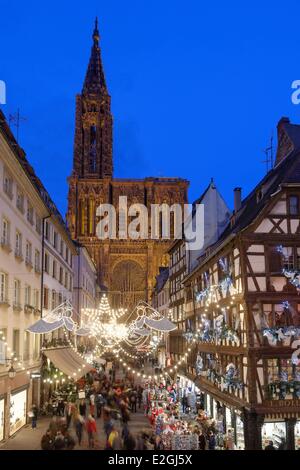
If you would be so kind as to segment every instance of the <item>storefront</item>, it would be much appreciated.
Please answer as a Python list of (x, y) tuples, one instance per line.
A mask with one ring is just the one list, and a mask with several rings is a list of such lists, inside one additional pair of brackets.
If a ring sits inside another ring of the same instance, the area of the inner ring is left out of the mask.
[(213, 418), (216, 423), (216, 428), (219, 433), (225, 435), (230, 429), (234, 438), (235, 446), (236, 449), (242, 450), (245, 448), (244, 435), (244, 425), (242, 420), (240, 411), (233, 408), (227, 406), (214, 398), (210, 395), (205, 392), (204, 409), (208, 417), (209, 418)]
[(236, 448), (239, 450), (241, 450), (245, 448), (244, 433), (244, 425), (240, 415), (236, 412), (235, 415), (235, 436)]
[(296, 421), (295, 430), (295, 450), (300, 450), (300, 420), (298, 420)]
[(265, 422), (262, 427), (262, 448), (264, 449), (269, 443), (269, 441), (272, 441), (275, 448), (277, 449), (283, 444), (285, 444), (286, 440), (286, 425), (285, 421), (275, 421), (273, 422)]
[(4, 438), (4, 432), (5, 414), (5, 402), (4, 398), (0, 398), (0, 443)]
[(27, 408), (27, 389), (20, 391), (11, 394), (10, 401), (10, 415), (9, 413), (10, 421), (10, 428), (9, 432), (10, 436), (12, 435), (22, 427), (26, 424)]

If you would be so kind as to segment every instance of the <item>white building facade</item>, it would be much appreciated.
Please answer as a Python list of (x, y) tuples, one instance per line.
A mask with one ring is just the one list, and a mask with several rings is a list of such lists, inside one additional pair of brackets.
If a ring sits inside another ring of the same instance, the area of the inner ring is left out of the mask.
[[(30, 176), (25, 170), (21, 162), (25, 156), (17, 146), (1, 114), (0, 137), (0, 228), (1, 232), (0, 247), (0, 441), (11, 436), (26, 423), (28, 410), (33, 402), (38, 404), (40, 381), (35, 376), (39, 373), (40, 343), (40, 337), (31, 334), (25, 330), (41, 316), (41, 282), (42, 260), (41, 256), (42, 248), (42, 227), (43, 219), (50, 213), (32, 182)], [(13, 366), (14, 372), (9, 374), (8, 370)]]
[(73, 294), (73, 303), (74, 313), (76, 316), (76, 321), (80, 323), (82, 309), (89, 308), (97, 308), (97, 286), (96, 282), (97, 278), (97, 274), (95, 265), (85, 247), (78, 245), (77, 248), (77, 256), (74, 257), (73, 268), (74, 277)]

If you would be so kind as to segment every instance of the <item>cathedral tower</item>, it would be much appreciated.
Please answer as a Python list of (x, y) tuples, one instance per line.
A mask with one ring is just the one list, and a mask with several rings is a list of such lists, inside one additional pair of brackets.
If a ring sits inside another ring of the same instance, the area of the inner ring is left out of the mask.
[(112, 128), (111, 101), (107, 89), (103, 69), (99, 44), (98, 20), (96, 19), (93, 35), (93, 43), (89, 62), (81, 94), (76, 96), (76, 123), (74, 149), (74, 162), (73, 166), (74, 172), (79, 178), (111, 178), (113, 174), (112, 149)]
[(73, 167), (71, 175), (68, 180), (69, 185), (67, 221), (72, 238), (86, 247), (95, 263), (97, 268), (99, 284), (108, 288), (111, 302), (114, 306), (132, 307), (141, 299), (150, 300), (152, 289), (160, 266), (166, 266), (168, 262), (167, 251), (173, 240), (161, 239), (157, 240), (147, 239), (112, 239), (100, 240), (96, 235), (96, 226), (98, 222), (96, 211), (99, 204), (110, 203), (118, 210), (119, 196), (127, 196), (128, 206), (135, 203), (144, 204), (149, 209), (153, 203), (158, 204), (165, 203), (171, 205), (175, 203), (183, 204), (187, 202), (188, 181), (178, 178), (160, 178), (150, 177), (142, 179), (113, 178), (112, 134), (112, 121), (110, 97), (107, 88), (100, 54), (98, 23), (96, 19), (93, 35), (93, 43), (89, 62), (81, 94), (76, 97), (76, 114)]

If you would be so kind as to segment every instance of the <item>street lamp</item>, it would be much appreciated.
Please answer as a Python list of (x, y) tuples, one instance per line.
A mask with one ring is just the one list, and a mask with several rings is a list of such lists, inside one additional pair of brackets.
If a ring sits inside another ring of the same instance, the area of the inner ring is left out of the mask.
[(16, 371), (13, 366), (13, 365), (12, 363), (8, 371), (8, 375), (10, 379), (14, 379), (16, 375)]

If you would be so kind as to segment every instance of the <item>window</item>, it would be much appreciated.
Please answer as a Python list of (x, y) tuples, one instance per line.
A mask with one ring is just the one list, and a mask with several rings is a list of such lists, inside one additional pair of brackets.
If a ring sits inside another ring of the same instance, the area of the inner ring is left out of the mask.
[(8, 220), (4, 218), (3, 217), (2, 226), (2, 240), (1, 240), (3, 245), (9, 245), (10, 231), (10, 224)]
[(19, 280), (15, 279), (14, 280), (14, 285), (13, 298), (13, 302), (14, 306), (19, 307), (20, 305), (20, 300), (21, 284)]
[(0, 272), (0, 302), (5, 303), (7, 302), (7, 295), (8, 281), (8, 277), (6, 273), (2, 272)]
[(68, 274), (69, 273), (65, 272), (65, 280), (64, 285), (67, 289), (68, 285)]
[(41, 234), (42, 221), (40, 217), (36, 214), (36, 230), (38, 234)]
[(32, 246), (31, 242), (27, 241), (26, 242), (26, 263), (31, 265), (32, 263)]
[(40, 254), (39, 250), (36, 249), (35, 252), (35, 270), (36, 272), (40, 272)]
[(18, 355), (19, 357), (20, 349), (20, 330), (16, 329), (14, 329), (13, 332), (13, 351), (17, 357)]
[(49, 239), (50, 233), (50, 229), (49, 224), (46, 220), (45, 225), (45, 237), (48, 241)]
[(45, 272), (49, 273), (49, 256), (46, 252), (44, 258), (44, 268)]
[(4, 364), (6, 363), (5, 358), (6, 360), (6, 346), (5, 344), (6, 340), (7, 332), (6, 328), (1, 328), (0, 331), (0, 364)]
[(53, 245), (56, 250), (57, 248), (57, 242), (58, 236), (56, 232), (54, 230), (53, 235)]
[(16, 206), (19, 210), (20, 212), (24, 213), (24, 194), (18, 189), (17, 191)]
[(31, 205), (28, 200), (27, 205), (27, 219), (33, 226), (33, 209), (32, 205)]
[(11, 176), (6, 173), (4, 174), (3, 187), (4, 191), (11, 200), (13, 196), (13, 192), (12, 190), (13, 186), (13, 182)]
[(58, 298), (59, 299), (58, 302), (59, 306), (61, 304), (63, 300), (62, 299), (62, 295), (63, 294), (59, 293)]
[(53, 261), (52, 270), (52, 274), (53, 278), (55, 278), (56, 280), (57, 272), (57, 263), (54, 259)]
[(62, 285), (63, 281), (63, 269), (61, 266), (59, 269), (59, 281)]
[(31, 287), (29, 285), (25, 285), (25, 306), (30, 306), (31, 304)]
[(60, 253), (63, 257), (64, 249), (64, 244), (63, 240), (61, 240), (60, 247)]
[(66, 246), (65, 257), (65, 259), (68, 263), (69, 257), (69, 250)]
[(22, 257), (22, 236), (20, 232), (18, 231), (16, 231), (15, 248), (15, 252), (16, 256)]
[(290, 196), (289, 199), (289, 211), (290, 215), (299, 215), (299, 200), (298, 196)]
[(30, 358), (30, 333), (27, 331), (24, 332), (24, 337), (23, 354), (23, 360), (28, 361)]
[(43, 308), (48, 309), (49, 305), (49, 289), (46, 287), (44, 287), (43, 296)]
[(90, 129), (90, 154), (89, 167), (89, 171), (90, 173), (94, 173), (96, 170), (96, 127), (94, 124)]
[(34, 291), (34, 307), (35, 309), (39, 309), (39, 291), (40, 290), (36, 289)]
[(55, 290), (52, 290), (52, 294), (51, 305), (52, 310), (55, 309), (56, 305), (56, 294)]

